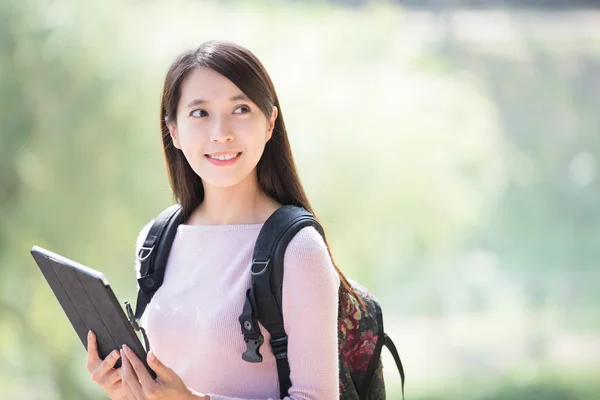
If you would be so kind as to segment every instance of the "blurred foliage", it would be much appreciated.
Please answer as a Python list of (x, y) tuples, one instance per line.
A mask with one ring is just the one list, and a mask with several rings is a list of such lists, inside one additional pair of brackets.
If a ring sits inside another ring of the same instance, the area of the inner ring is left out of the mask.
[[(330, 238), (336, 259), (349, 276), (366, 284), (383, 303), (387, 330), (397, 343), (407, 369), (409, 399), (594, 399), (599, 397), (600, 338), (598, 249), (600, 184), (598, 180), (600, 85), (600, 48), (588, 36), (542, 37), (532, 34), (534, 25), (557, 19), (546, 14), (508, 15), (510, 31), (518, 40), (464, 40), (463, 27), (475, 26), (480, 17), (458, 24), (451, 13), (423, 22), (422, 30), (413, 30), (418, 18), (388, 3), (373, 2), (359, 10), (314, 2), (198, 2), (179, 0), (170, 3), (109, 0), (103, 3), (39, 0), (6, 0), (0, 7), (0, 272), (0, 399), (98, 399), (103, 397), (85, 372), (85, 352), (27, 251), (36, 244), (106, 273), (120, 301), (135, 299), (134, 260), (135, 237), (144, 224), (172, 201), (161, 155), (158, 115), (160, 84), (172, 56), (211, 37), (234, 40), (252, 49), (266, 66), (275, 82), (303, 181)], [(390, 367), (385, 373), (392, 400), (399, 397), (399, 378)], [(564, 16), (568, 32), (578, 32), (576, 15)], [(492, 23), (480, 33), (484, 36), (503, 28)], [(425, 33), (429, 28), (442, 31), (433, 41)], [(495, 14), (480, 16), (498, 22)]]
[[(464, 8), (471, 8), (475, 9), (488, 8), (496, 8), (513, 7), (519, 9), (524, 9), (522, 8), (549, 10), (581, 8), (598, 8), (598, 3), (594, 0), (391, 0), (390, 2), (404, 7), (417, 9), (434, 10), (447, 9), (452, 10)], [(332, 3), (342, 5), (349, 7), (363, 7), (374, 2), (373, 0), (328, 0)]]

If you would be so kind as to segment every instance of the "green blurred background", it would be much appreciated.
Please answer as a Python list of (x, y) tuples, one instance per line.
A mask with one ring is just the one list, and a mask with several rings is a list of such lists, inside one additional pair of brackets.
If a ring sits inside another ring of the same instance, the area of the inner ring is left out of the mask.
[[(372, 1), (128, 1), (1, 0), (0, 11), (0, 399), (105, 399), (85, 370), (86, 353), (28, 251), (36, 244), (106, 273), (121, 303), (135, 300), (134, 243), (140, 228), (172, 201), (162, 156), (158, 123), (161, 83), (173, 56), (208, 39), (228, 39), (248, 47), (263, 61), (277, 88), (301, 178), (326, 229), (336, 259), (347, 275), (367, 285), (383, 304), (387, 330), (397, 344), (407, 372), (407, 398), (424, 400), (483, 399), (495, 400), (600, 399), (600, 222), (598, 166), (600, 147), (600, 11), (584, 7), (594, 2)], [(389, 399), (400, 399), (399, 380), (390, 356), (384, 355)]]

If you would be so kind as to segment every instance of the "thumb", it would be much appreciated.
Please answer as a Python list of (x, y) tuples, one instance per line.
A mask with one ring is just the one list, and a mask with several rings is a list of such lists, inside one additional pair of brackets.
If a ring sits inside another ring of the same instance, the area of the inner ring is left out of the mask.
[(155, 371), (158, 376), (167, 377), (174, 375), (174, 371), (162, 363), (155, 355), (153, 351), (149, 351), (147, 355), (147, 361), (149, 366)]

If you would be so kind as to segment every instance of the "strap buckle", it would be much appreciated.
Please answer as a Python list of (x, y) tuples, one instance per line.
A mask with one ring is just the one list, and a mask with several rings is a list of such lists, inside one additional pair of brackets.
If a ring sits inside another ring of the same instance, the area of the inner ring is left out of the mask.
[(263, 358), (259, 351), (260, 347), (264, 343), (264, 339), (262, 335), (258, 335), (258, 339), (252, 339), (244, 337), (245, 344), (246, 342), (247, 347), (246, 351), (242, 355), (242, 359), (248, 362), (254, 363), (258, 363), (262, 362)]
[[(265, 261), (257, 261), (255, 258), (252, 262), (251, 273), (253, 275), (260, 275), (267, 271), (267, 269), (270, 263), (270, 258)], [(262, 266), (262, 270), (261, 268), (260, 271), (256, 272), (255, 271), (255, 266)]]
[(242, 313), (239, 317), (242, 333), (247, 347), (246, 351), (242, 354), (242, 359), (248, 362), (255, 363), (259, 363), (263, 361), (263, 357), (260, 353), (260, 348), (264, 342), (264, 338), (261, 332), (256, 316), (256, 307), (253, 290), (250, 287), (246, 292), (246, 298)]
[[(145, 261), (151, 254), (154, 248), (154, 246), (150, 246), (152, 247), (141, 247), (136, 256), (137, 260), (141, 262)], [(145, 256), (141, 256), (144, 251), (148, 251), (148, 252)]]

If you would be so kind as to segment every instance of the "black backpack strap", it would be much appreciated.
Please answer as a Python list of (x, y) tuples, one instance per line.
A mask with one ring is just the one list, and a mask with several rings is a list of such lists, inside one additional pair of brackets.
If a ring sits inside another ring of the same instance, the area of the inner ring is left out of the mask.
[(370, 363), (365, 373), (359, 392), (360, 400), (367, 399), (370, 386), (381, 357), (381, 352), (384, 345), (389, 349), (393, 356), (400, 374), (402, 389), (402, 395), (404, 399), (404, 385), (405, 377), (404, 370), (395, 346), (393, 342), (384, 331), (382, 310), (378, 302), (374, 301), (378, 328), (377, 341)]
[(385, 334), (385, 339), (384, 344), (388, 349), (391, 353), (393, 357), (400, 374), (401, 379), (402, 391), (403, 399), (404, 397), (404, 391), (405, 375), (404, 371), (399, 355), (395, 346), (393, 342), (390, 337)]
[(149, 349), (149, 344), (143, 328), (138, 323), (151, 299), (162, 284), (169, 253), (177, 230), (177, 226), (181, 223), (181, 205), (175, 204), (162, 211), (157, 217), (150, 228), (143, 244), (137, 254), (137, 258), (140, 263), (140, 278), (138, 278), (139, 289), (137, 298), (135, 314), (131, 311), (131, 307), (127, 301), (126, 306), (130, 321), (135, 330), (141, 330), (144, 337), (147, 352)]
[(280, 387), (281, 398), (286, 397), (291, 386), (289, 365), (287, 355), (288, 338), (284, 328), (282, 309), (283, 266), (285, 251), (288, 244), (298, 231), (307, 226), (314, 226), (320, 234), (324, 236), (323, 229), (313, 215), (303, 208), (287, 205), (278, 209), (267, 219), (262, 228), (255, 244), (251, 270), (252, 278), (252, 286), (248, 291), (244, 310), (239, 318), (243, 335), (248, 347), (243, 356), (244, 360), (251, 362), (261, 362), (262, 358), (259, 352), (259, 348), (262, 343), (262, 336), (256, 320), (260, 322), (271, 335), (270, 343), (276, 360)]

